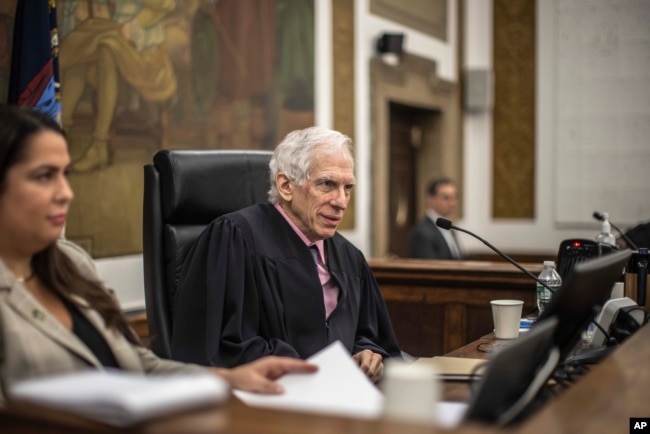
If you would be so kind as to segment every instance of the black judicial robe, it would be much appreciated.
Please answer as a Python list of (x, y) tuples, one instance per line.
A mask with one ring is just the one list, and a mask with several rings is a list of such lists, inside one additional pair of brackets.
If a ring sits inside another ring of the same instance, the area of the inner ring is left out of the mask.
[(400, 357), (400, 350), (383, 300), (376, 281), (362, 253), (340, 234), (325, 240), (329, 271), (340, 287), (338, 304), (326, 322), (322, 288), (311, 252), (278, 211), (271, 204), (257, 204), (214, 220), (202, 233), (189, 253), (179, 281), (179, 288), (173, 304), (172, 357), (178, 360), (222, 367), (233, 367), (270, 354), (306, 358), (338, 339), (353, 354), (367, 348), (386, 357)]

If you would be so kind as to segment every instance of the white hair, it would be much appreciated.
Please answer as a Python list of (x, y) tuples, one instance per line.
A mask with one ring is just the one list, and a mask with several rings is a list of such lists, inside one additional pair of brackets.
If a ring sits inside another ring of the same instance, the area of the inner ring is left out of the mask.
[(333, 155), (343, 152), (347, 154), (354, 165), (354, 159), (351, 139), (342, 133), (322, 127), (316, 126), (304, 129), (291, 131), (276, 148), (269, 164), (270, 170), (270, 189), (268, 193), (268, 199), (270, 203), (275, 204), (281, 199), (275, 183), (276, 175), (282, 171), (291, 181), (298, 185), (302, 185), (307, 179), (312, 167), (312, 158), (316, 150), (322, 153)]

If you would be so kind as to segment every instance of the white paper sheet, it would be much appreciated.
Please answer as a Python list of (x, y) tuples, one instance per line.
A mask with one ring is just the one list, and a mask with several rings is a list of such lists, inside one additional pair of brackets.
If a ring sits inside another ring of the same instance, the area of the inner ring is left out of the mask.
[(224, 401), (229, 397), (229, 387), (225, 380), (209, 374), (156, 376), (146, 376), (117, 371), (89, 371), (67, 375), (30, 380), (13, 385), (10, 390), (11, 398), (20, 399), (63, 410), (116, 426), (127, 426), (155, 416)]
[(277, 381), (286, 389), (283, 395), (260, 395), (239, 391), (234, 391), (235, 395), (248, 405), (298, 411), (305, 411), (370, 419), (379, 417), (382, 413), (383, 401), (383, 396), (377, 388), (359, 368), (356, 363), (341, 343), (337, 341), (311, 357), (309, 361), (319, 366), (319, 370), (312, 374), (288, 374)]
[[(335, 342), (310, 358), (309, 361), (320, 367), (315, 374), (289, 374), (277, 380), (285, 389), (284, 395), (262, 395), (239, 391), (233, 392), (237, 397), (250, 406), (271, 408), (295, 411), (302, 411), (367, 419), (375, 419), (381, 417), (383, 413), (384, 397), (380, 390), (374, 385), (360, 369), (340, 342)], [(461, 423), (468, 406), (466, 402), (456, 402), (440, 401), (430, 410), (436, 415), (435, 424), (440, 427), (449, 428), (454, 427)]]

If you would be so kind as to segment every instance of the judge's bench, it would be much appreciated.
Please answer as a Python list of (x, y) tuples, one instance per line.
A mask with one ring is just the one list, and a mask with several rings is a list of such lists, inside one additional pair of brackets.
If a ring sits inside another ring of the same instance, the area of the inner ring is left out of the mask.
[[(650, 370), (647, 365), (650, 358), (650, 326), (646, 325), (572, 386), (547, 402), (543, 407), (519, 424), (508, 428), (476, 424), (463, 424), (453, 429), (443, 429), (422, 425), (381, 420), (367, 420), (254, 408), (248, 407), (233, 397), (221, 405), (163, 417), (126, 429), (118, 429), (56, 411), (18, 404), (0, 410), (0, 426), (2, 432), (13, 433), (129, 433), (197, 433), (264, 434), (333, 433), (377, 434), (385, 433), (418, 434), (441, 432), (470, 434), (496, 432), (529, 434), (620, 433), (634, 432), (630, 429), (630, 419), (634, 417), (650, 417)], [(467, 345), (451, 354), (455, 356), (475, 356), (472, 352), (479, 341)], [(456, 389), (464, 384), (446, 384), (444, 389)]]
[[(0, 431), (10, 433), (18, 432), (57, 433), (106, 433), (119, 432), (146, 433), (306, 433), (387, 433), (414, 434), (438, 432), (461, 433), (505, 432), (510, 433), (631, 433), (630, 418), (650, 416), (650, 325), (645, 325), (574, 384), (559, 393), (521, 423), (507, 428), (477, 424), (462, 424), (453, 430), (384, 420), (368, 420), (247, 407), (233, 396), (225, 404), (164, 416), (133, 427), (119, 429), (57, 411), (26, 404), (14, 403), (0, 410)], [(534, 282), (511, 265), (498, 262), (391, 260), (377, 259), (369, 261), (384, 296), (400, 342), (406, 352), (419, 357), (427, 357), (444, 354), (456, 357), (487, 357), (479, 349), (489, 338), (492, 322), (489, 300), (497, 298), (517, 298), (525, 301), (524, 313), (534, 308), (535, 299)], [(444, 382), (442, 398), (448, 400), (466, 400), (470, 393), (470, 382)], [(141, 314), (134, 314), (131, 322), (146, 339), (146, 318)], [(533, 274), (540, 272), (541, 264), (523, 264)]]

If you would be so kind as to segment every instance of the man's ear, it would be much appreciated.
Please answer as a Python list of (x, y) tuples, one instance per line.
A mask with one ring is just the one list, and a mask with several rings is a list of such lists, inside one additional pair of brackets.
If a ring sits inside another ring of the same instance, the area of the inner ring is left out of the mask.
[(291, 182), (287, 175), (280, 171), (275, 178), (276, 187), (280, 195), (284, 202), (290, 202), (293, 196), (294, 190), (295, 185)]

